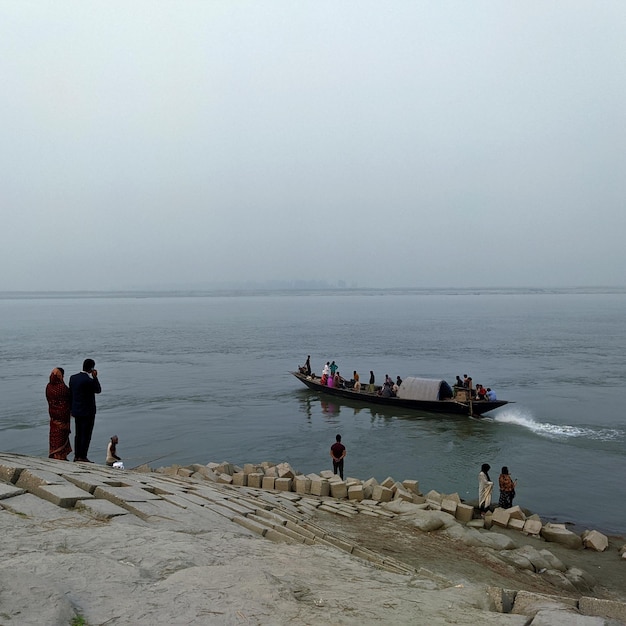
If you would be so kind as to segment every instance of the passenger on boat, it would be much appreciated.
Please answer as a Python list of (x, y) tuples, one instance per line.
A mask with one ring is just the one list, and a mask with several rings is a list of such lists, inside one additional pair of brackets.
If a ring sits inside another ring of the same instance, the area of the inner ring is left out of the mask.
[(336, 389), (337, 388), (343, 387), (343, 380), (339, 373), (337, 371), (333, 377), (333, 385)]
[(469, 381), (471, 380), (466, 373), (463, 376), (463, 387), (469, 388)]
[(328, 377), (330, 374), (330, 362), (326, 362), (326, 363), (323, 368), (322, 372), (323, 376), (324, 374)]
[(400, 376), (397, 376), (396, 383), (398, 387), (402, 384), (402, 380)]
[(482, 384), (477, 384), (476, 387), (476, 395), (478, 400), (485, 400), (486, 398), (487, 391), (486, 390)]
[(338, 369), (338, 365), (334, 362), (334, 359), (330, 365), (330, 375), (334, 377)]
[(489, 401), (493, 402), (497, 401), (497, 397), (495, 392), (491, 388), (487, 388), (486, 395), (486, 399)]
[(462, 379), (461, 379), (459, 375), (457, 375), (456, 378), (456, 382), (454, 386), (459, 387), (464, 387), (464, 383)]
[(323, 373), (320, 380), (321, 385), (326, 386), (328, 381), (329, 376), (328, 375), (327, 373)]
[(354, 386), (353, 387), (355, 391), (360, 392), (361, 386), (360, 382), (359, 375), (356, 370), (353, 373)]
[(375, 379), (374, 372), (370, 370), (370, 375), (368, 388), (368, 392), (370, 393), (374, 393), (375, 389)]
[(310, 376), (311, 374), (310, 355), (308, 355), (305, 363), (306, 375)]
[(393, 397), (394, 395), (392, 387), (389, 384), (385, 383), (382, 388), (380, 395), (387, 398), (389, 397)]
[(335, 386), (334, 381), (334, 377), (333, 375), (329, 375), (327, 378), (327, 386), (332, 388), (333, 387)]

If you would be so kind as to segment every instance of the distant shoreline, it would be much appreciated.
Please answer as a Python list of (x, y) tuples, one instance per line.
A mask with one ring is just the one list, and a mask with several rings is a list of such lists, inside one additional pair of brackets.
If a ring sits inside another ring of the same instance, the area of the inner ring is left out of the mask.
[(315, 295), (421, 295), (425, 296), (440, 295), (460, 296), (479, 295), (619, 295), (626, 294), (626, 286), (584, 286), (562, 287), (479, 287), (395, 288), (315, 286), (309, 287), (282, 285), (257, 285), (241, 286), (217, 286), (211, 287), (127, 289), (62, 291), (56, 290), (0, 290), (0, 299), (37, 299), (120, 298), (199, 297), (231, 296), (298, 295), (306, 296)]

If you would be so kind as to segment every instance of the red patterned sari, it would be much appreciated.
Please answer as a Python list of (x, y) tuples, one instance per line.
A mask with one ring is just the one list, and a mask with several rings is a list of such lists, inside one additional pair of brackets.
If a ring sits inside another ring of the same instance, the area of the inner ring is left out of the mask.
[(72, 450), (69, 439), (70, 431), (70, 392), (68, 386), (64, 383), (62, 374), (56, 367), (50, 375), (50, 381), (46, 387), (46, 398), (48, 402), (50, 421), (49, 446), (49, 458), (63, 460), (67, 460), (67, 456)]

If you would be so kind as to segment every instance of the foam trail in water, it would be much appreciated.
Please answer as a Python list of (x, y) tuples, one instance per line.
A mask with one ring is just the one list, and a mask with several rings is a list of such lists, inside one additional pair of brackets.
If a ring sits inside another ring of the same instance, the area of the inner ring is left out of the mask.
[(499, 413), (494, 417), (494, 421), (502, 423), (515, 424), (528, 429), (539, 435), (552, 438), (559, 438), (574, 437), (585, 438), (594, 440), (611, 441), (623, 440), (625, 435), (624, 431), (617, 429), (596, 429), (579, 426), (572, 426), (564, 424), (557, 425), (557, 424), (544, 423), (535, 421), (531, 415), (517, 408), (508, 408)]

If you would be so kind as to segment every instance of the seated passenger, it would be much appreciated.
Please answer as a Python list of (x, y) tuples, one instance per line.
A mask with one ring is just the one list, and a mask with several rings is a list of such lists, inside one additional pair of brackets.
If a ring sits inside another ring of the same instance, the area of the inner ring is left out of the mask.
[(384, 385), (381, 393), (382, 397), (393, 397), (393, 393), (392, 388), (388, 385)]
[(491, 388), (487, 388), (486, 395), (486, 399), (489, 401), (493, 402), (497, 401), (496, 393)]
[(328, 374), (324, 373), (323, 372), (320, 382), (323, 385), (327, 385), (328, 378)]
[(463, 387), (464, 385), (463, 381), (458, 374), (456, 377), (456, 381), (454, 385), (456, 387)]

